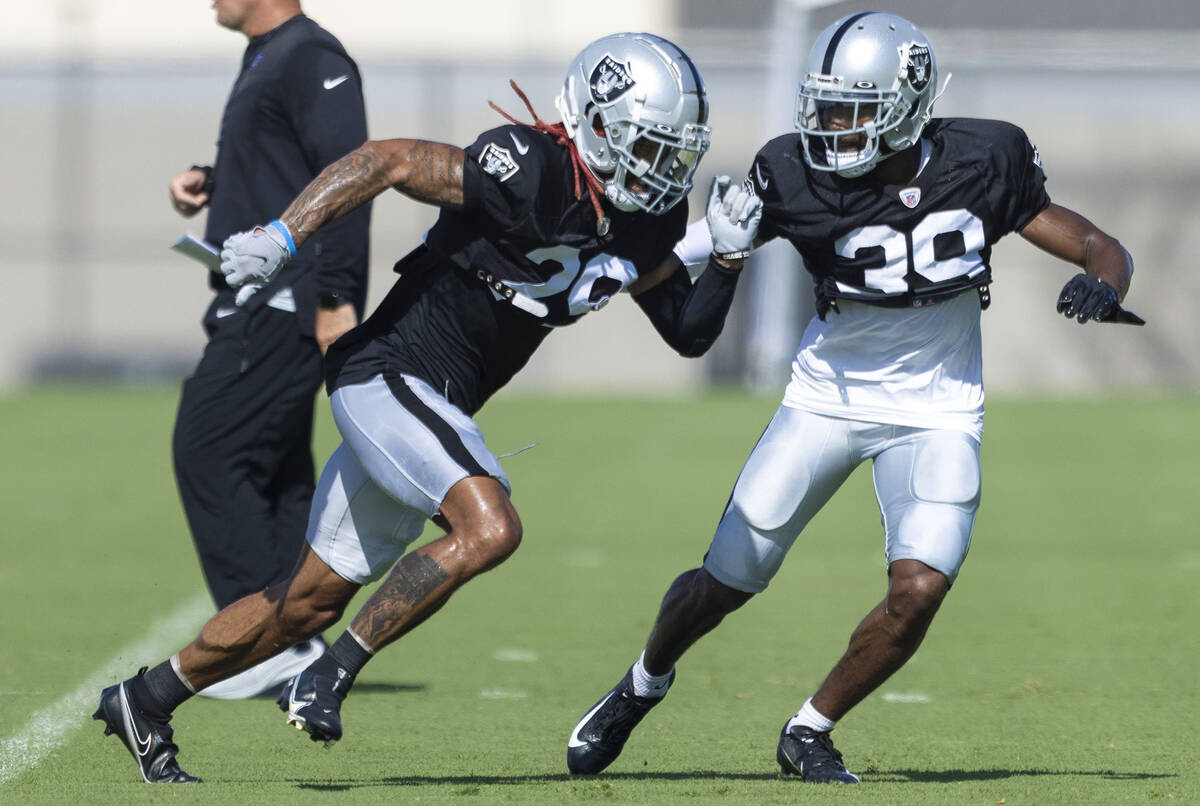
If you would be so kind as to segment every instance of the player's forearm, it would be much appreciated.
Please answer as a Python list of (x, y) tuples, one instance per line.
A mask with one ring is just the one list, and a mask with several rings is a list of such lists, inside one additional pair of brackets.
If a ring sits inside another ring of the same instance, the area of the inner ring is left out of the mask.
[(385, 155), (368, 142), (325, 168), (296, 198), (280, 217), (298, 247), (325, 224), (354, 210), (381, 193), (390, 186)]
[(1055, 256), (1078, 266), (1090, 275), (1097, 277), (1115, 288), (1122, 299), (1128, 289), (1133, 267), (1131, 256), (1118, 241), (1075, 212), (1052, 203), (1021, 230), (1021, 235), (1035, 245)]
[(442, 207), (461, 208), (463, 204), (463, 170), (465, 155), (462, 149), (445, 144), (414, 140), (394, 139), (382, 141), (369, 141), (324, 169), (297, 197), (280, 218), (291, 234), (297, 247), (323, 225), (355, 209), (391, 187), (418, 201)]
[(1132, 259), (1127, 250), (1115, 239), (1098, 230), (1088, 241), (1083, 268), (1088, 274), (1098, 277), (1117, 290), (1119, 298), (1123, 300), (1129, 288), (1133, 267)]
[(685, 357), (698, 357), (704, 354), (720, 334), (730, 307), (740, 272), (717, 263), (714, 255), (702, 274), (692, 284), (682, 266), (667, 280), (636, 296), (635, 300), (650, 319), (656, 330), (669, 345)]

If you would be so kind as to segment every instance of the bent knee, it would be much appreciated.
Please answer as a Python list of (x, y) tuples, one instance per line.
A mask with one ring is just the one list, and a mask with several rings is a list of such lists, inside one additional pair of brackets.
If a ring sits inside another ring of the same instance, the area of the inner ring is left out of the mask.
[(479, 566), (489, 568), (508, 558), (517, 550), (523, 538), (523, 528), (518, 516), (513, 512), (500, 516), (487, 519), (463, 536), (463, 540)]
[(690, 573), (694, 575), (690, 581), (691, 585), (702, 598), (725, 613), (733, 612), (754, 597), (755, 593), (738, 589), (725, 584), (712, 575), (708, 570), (702, 567)]
[(926, 618), (936, 611), (948, 592), (949, 582), (945, 575), (926, 566), (922, 571), (893, 580), (889, 587), (888, 598), (888, 610), (896, 616), (905, 620)]

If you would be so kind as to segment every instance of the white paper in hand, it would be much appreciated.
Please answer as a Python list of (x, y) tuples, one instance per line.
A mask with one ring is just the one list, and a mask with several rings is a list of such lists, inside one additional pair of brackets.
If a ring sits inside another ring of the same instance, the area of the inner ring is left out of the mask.
[(170, 248), (201, 263), (211, 271), (220, 271), (220, 260), (219, 249), (206, 241), (188, 233), (181, 236)]

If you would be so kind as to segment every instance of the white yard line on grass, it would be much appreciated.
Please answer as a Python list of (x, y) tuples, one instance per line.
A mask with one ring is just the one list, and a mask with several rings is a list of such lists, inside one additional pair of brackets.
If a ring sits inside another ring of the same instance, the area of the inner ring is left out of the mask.
[[(143, 639), (123, 648), (102, 667), (92, 674), (73, 691), (51, 705), (34, 713), (22, 730), (0, 742), (0, 786), (33, 768), (66, 742), (71, 733), (89, 723), (97, 705), (102, 688), (127, 677), (140, 665), (161, 660), (164, 654), (177, 648), (191, 638), (199, 627), (214, 611), (212, 602), (206, 593), (201, 593), (151, 625)], [(97, 739), (102, 732), (101, 723), (96, 722)]]
[(917, 692), (906, 693), (896, 692), (884, 692), (882, 698), (885, 702), (896, 703), (914, 703), (921, 704), (928, 703), (932, 700), (929, 695)]

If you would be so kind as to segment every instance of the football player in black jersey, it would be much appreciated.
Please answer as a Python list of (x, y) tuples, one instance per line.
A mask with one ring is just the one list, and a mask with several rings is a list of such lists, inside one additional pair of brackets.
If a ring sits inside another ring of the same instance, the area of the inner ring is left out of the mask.
[(1141, 321), (1119, 306), (1130, 281), (1133, 261), (1121, 245), (1081, 216), (1049, 201), (1039, 154), (1019, 127), (997, 121), (931, 118), (938, 89), (936, 59), (926, 37), (908, 21), (890, 14), (869, 12), (846, 16), (820, 34), (810, 54), (798, 97), (796, 132), (776, 138), (759, 150), (745, 181), (765, 205), (758, 239), (785, 238), (800, 252), (815, 281), (818, 313), (805, 332), (783, 402), (744, 466), (701, 567), (680, 575), (668, 589), (643, 652), (618, 685), (583, 716), (568, 739), (568, 768), (579, 775), (599, 773), (617, 757), (634, 726), (665, 694), (686, 649), (767, 585), (800, 532), (860, 462), (870, 459), (884, 528), (888, 578), (886, 594), (854, 630), (847, 650), (812, 697), (783, 726), (776, 757), (784, 773), (814, 782), (856, 783), (829, 737), (836, 722), (900, 668), (915, 652), (965, 559), (979, 499), (983, 401), (979, 314), (987, 305), (991, 244), (1010, 231), (1083, 270), (1062, 288), (1057, 310), (1081, 322)]
[[(509, 482), (471, 415), (518, 371), (548, 334), (628, 290), (664, 339), (682, 355), (700, 356), (720, 332), (741, 266), (761, 218), (761, 203), (747, 187), (715, 181), (707, 204), (713, 259), (694, 284), (672, 249), (684, 233), (693, 174), (709, 142), (707, 99), (699, 71), (677, 46), (651, 34), (616, 34), (592, 43), (574, 60), (558, 100), (561, 124), (507, 125), (484, 133), (467, 149), (416, 140), (370, 141), (322, 172), (275, 221), (225, 241), (222, 269), (241, 302), (252, 297), (317, 229), (391, 188), (443, 210), (422, 245), (396, 264), (401, 277), (374, 314), (330, 348), (327, 370), (333, 415), (344, 441), (329, 460), (318, 483), (304, 551), (289, 580), (231, 604), (207, 623), (196, 640), (170, 659), (104, 691), (96, 718), (121, 737), (147, 781), (182, 782), (196, 780), (179, 768), (169, 720), (173, 709), (196, 692), (333, 625), (361, 585), (392, 572), (329, 651), (287, 685), (279, 700), (289, 722), (329, 745), (342, 737), (340, 706), (358, 671), (375, 652), (427, 619), (465, 582), (508, 558), (521, 541), (522, 526), (509, 498)], [(430, 518), (448, 533), (405, 555)]]

